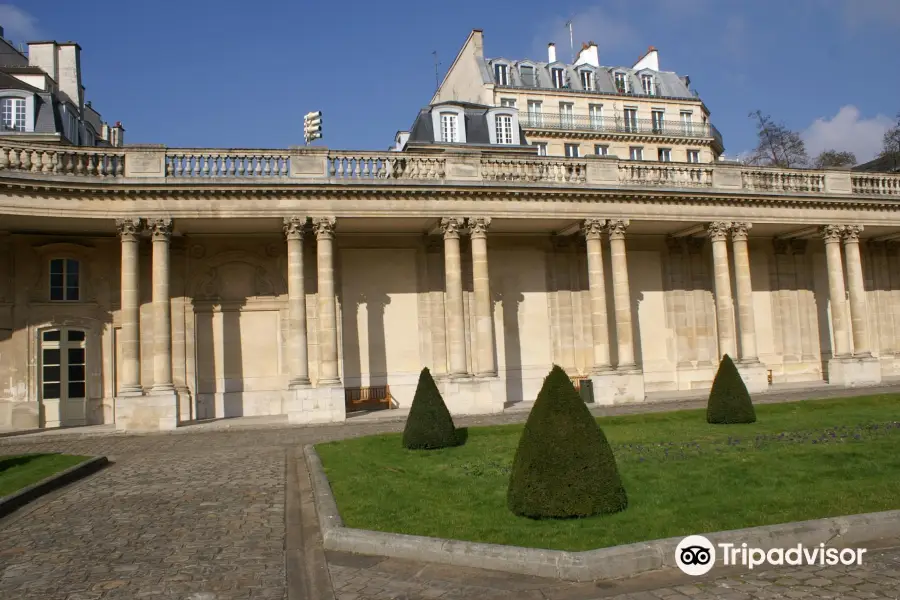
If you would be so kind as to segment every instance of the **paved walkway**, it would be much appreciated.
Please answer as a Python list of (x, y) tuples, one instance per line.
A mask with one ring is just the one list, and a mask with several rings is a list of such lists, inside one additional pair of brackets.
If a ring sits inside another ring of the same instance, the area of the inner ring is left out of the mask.
[[(73, 600), (152, 598), (205, 600), (306, 598), (292, 575), (291, 535), (286, 536), (286, 476), (290, 454), (303, 444), (402, 429), (402, 422), (383, 418), (363, 418), (341, 425), (307, 428), (258, 423), (253, 427), (226, 427), (237, 423), (209, 423), (158, 435), (132, 435), (76, 430), (0, 438), (0, 454), (49, 451), (108, 456), (114, 465), (31, 505), (0, 521), (0, 598), (14, 600)], [(315, 595), (315, 599), (334, 597), (343, 600), (498, 598), (586, 599), (591, 598), (744, 598), (813, 597), (900, 598), (900, 551), (894, 550), (872, 555), (863, 567), (845, 571), (796, 568), (714, 580), (703, 584), (654, 575), (616, 584), (576, 584), (484, 571), (329, 553), (328, 568), (335, 594)], [(701, 406), (703, 401), (689, 400), (669, 404), (595, 408), (597, 414), (620, 414)], [(521, 411), (500, 415), (459, 419), (462, 427), (521, 421), (528, 414)], [(809, 394), (793, 392), (758, 399), (765, 402), (795, 399)], [(304, 530), (307, 544), (314, 549), (318, 536)], [(845, 390), (829, 390), (816, 396), (847, 395)], [(317, 560), (315, 552), (305, 554), (307, 562)], [(897, 387), (866, 391), (897, 391)]]

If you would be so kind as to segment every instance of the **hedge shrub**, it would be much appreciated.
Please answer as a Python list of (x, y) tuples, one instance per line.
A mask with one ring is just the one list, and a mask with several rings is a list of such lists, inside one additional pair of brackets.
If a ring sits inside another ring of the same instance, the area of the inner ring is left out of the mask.
[(726, 353), (720, 362), (710, 393), (707, 411), (707, 422), (713, 424), (725, 424), (752, 423), (756, 421), (755, 411), (748, 391), (744, 382), (731, 358)]
[(627, 496), (619, 475), (613, 453), (603, 432), (574, 388), (567, 374), (559, 366), (555, 365), (546, 378), (526, 423), (514, 460), (507, 493), (507, 503), (510, 510), (517, 515), (533, 518), (560, 518), (583, 517), (603, 513), (614, 513), (627, 508)]
[(404, 447), (408, 449), (435, 449), (456, 446), (458, 442), (457, 432), (450, 414), (428, 368), (423, 368), (420, 375), (414, 397), (406, 423), (402, 439)]

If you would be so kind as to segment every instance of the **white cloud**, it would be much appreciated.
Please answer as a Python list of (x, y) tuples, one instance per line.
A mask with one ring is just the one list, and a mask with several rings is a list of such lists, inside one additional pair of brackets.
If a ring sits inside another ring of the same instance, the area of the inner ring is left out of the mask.
[(581, 49), (581, 42), (594, 41), (598, 46), (601, 65), (609, 62), (605, 57), (610, 51), (620, 55), (622, 51), (639, 47), (641, 36), (625, 19), (615, 17), (600, 7), (596, 6), (575, 14), (572, 18), (556, 17), (547, 20), (534, 39), (535, 59), (546, 60), (547, 54), (547, 44), (551, 42), (556, 44), (558, 58), (566, 62), (571, 62), (570, 38), (566, 24), (571, 19), (573, 27), (575, 53)]
[(18, 42), (24, 42), (35, 41), (41, 38), (40, 32), (37, 26), (37, 18), (25, 11), (11, 4), (0, 4), (0, 25), (4, 30), (4, 38)]
[(819, 118), (801, 133), (809, 156), (814, 159), (820, 152), (830, 149), (853, 152), (860, 163), (873, 159), (881, 151), (884, 132), (893, 125), (893, 119), (880, 114), (868, 119), (862, 118), (859, 109), (851, 104), (842, 107), (835, 116), (830, 119)]

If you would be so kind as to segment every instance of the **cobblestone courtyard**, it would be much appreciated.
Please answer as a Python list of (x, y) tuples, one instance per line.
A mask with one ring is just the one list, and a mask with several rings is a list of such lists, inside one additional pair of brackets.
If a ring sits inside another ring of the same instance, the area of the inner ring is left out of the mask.
[[(78, 431), (0, 438), (0, 454), (53, 451), (108, 456), (114, 465), (0, 520), (0, 598), (7, 600), (77, 600), (127, 598), (161, 598), (205, 600), (306, 598), (300, 589), (287, 590), (285, 512), (287, 456), (302, 444), (401, 429), (399, 421), (350, 422), (346, 425), (311, 428), (266, 427), (229, 430), (200, 426), (165, 435), (81, 435)], [(334, 596), (341, 600), (505, 598), (575, 600), (596, 598), (639, 599), (676, 598), (900, 598), (900, 548), (870, 553), (862, 567), (795, 567), (752, 573), (735, 573), (700, 582), (665, 573), (614, 584), (574, 584), (477, 570), (341, 554), (327, 555)], [(462, 426), (523, 420), (525, 413), (459, 420)], [(634, 412), (650, 408), (620, 407), (601, 412)], [(673, 408), (694, 407), (695, 400), (669, 405)]]

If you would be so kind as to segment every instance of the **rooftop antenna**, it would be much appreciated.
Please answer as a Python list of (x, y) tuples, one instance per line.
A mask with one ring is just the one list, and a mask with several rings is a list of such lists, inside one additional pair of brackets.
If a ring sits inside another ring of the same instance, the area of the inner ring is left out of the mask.
[(573, 25), (572, 20), (566, 21), (565, 27), (567, 27), (569, 31), (570, 41), (570, 48), (573, 64), (575, 61), (574, 43), (573, 30)]
[(434, 57), (435, 77), (436, 88), (436, 92), (440, 85), (439, 80), (439, 65), (437, 51), (433, 51), (432, 53)]

